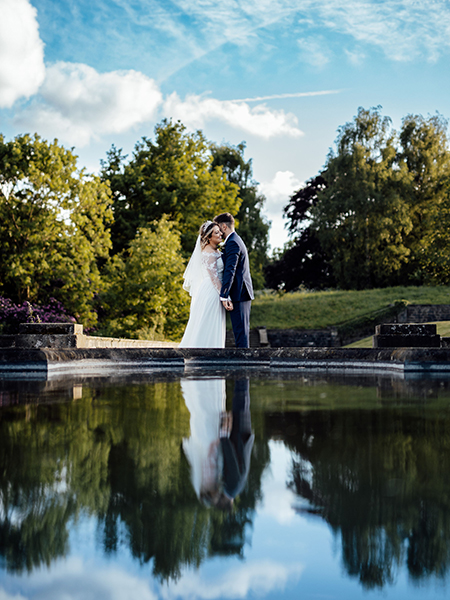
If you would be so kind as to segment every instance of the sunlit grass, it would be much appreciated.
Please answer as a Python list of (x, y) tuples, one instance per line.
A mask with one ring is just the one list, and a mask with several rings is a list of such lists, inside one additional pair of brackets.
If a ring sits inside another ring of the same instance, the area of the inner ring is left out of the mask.
[(269, 329), (320, 329), (340, 324), (355, 318), (363, 316), (388, 307), (398, 300), (405, 300), (411, 304), (450, 304), (450, 286), (428, 287), (404, 287), (396, 287), (370, 290), (354, 291), (296, 292), (281, 295), (275, 292), (260, 292), (252, 303), (251, 320), (251, 327), (265, 327)]

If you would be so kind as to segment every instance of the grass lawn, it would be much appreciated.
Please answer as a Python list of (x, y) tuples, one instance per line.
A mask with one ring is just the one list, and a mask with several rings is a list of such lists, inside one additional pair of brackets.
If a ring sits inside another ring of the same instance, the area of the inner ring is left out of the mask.
[(251, 317), (251, 327), (265, 327), (269, 329), (320, 329), (340, 324), (355, 318), (363, 316), (388, 307), (398, 300), (405, 300), (411, 304), (450, 304), (450, 286), (422, 287), (400, 287), (355, 291), (298, 292), (282, 294), (274, 292), (258, 292), (252, 304)]

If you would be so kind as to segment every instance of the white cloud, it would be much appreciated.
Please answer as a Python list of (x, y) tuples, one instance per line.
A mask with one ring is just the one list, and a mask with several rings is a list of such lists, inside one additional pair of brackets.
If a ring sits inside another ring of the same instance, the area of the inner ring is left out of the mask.
[(264, 194), (267, 200), (265, 206), (266, 210), (270, 213), (281, 211), (287, 203), (292, 193), (300, 188), (304, 184), (290, 171), (277, 171), (273, 179), (268, 182), (263, 182), (259, 184), (259, 191)]
[[(361, 43), (378, 47), (389, 59), (401, 61), (420, 56), (435, 60), (450, 48), (450, 8), (447, 0), (383, 0), (304, 0), (300, 3), (296, 0), (250, 0), (244, 3), (237, 0), (224, 0), (219, 7), (216, 1), (200, 0), (174, 0), (173, 5), (179, 7), (181, 14), (191, 16), (199, 25), (194, 36), (191, 29), (187, 35), (179, 13), (172, 20), (172, 30), (177, 31), (180, 39), (184, 37), (185, 46), (192, 44), (195, 37), (197, 51), (202, 48), (204, 53), (225, 43), (246, 44), (263, 40), (258, 31), (277, 27), (280, 23), (284, 23), (293, 31), (305, 33), (306, 42), (301, 41), (314, 64), (323, 65), (331, 55), (324, 47), (320, 38), (326, 30), (344, 34)], [(314, 42), (314, 29), (319, 33), (319, 40), (315, 47), (311, 46)]]
[(263, 96), (251, 98), (235, 99), (234, 102), (250, 102), (263, 101), (275, 99), (284, 99), (306, 97), (311, 97), (327, 95), (340, 93), (340, 90), (322, 90), (324, 91), (303, 92), (276, 94), (267, 96)]
[(425, 0), (421, 2), (414, 0), (389, 0), (382, 2), (375, 0), (350, 0), (346, 2), (339, 0), (325, 0), (321, 2), (310, 0), (309, 5), (315, 14), (315, 25), (350, 36), (359, 42), (375, 46), (385, 53), (388, 58), (400, 61), (408, 60), (423, 55), (430, 60), (435, 60), (450, 48), (450, 12), (447, 0)]
[(11, 595), (4, 590), (0, 588), (0, 600), (26, 600), (26, 598), (20, 594)]
[(298, 40), (298, 45), (300, 50), (300, 54), (303, 60), (315, 67), (322, 68), (330, 61), (330, 51), (328, 50), (326, 42), (322, 36), (315, 38), (307, 38)]
[[(63, 598), (67, 600), (157, 600), (157, 596), (151, 588), (148, 579), (136, 576), (116, 567), (112, 568), (101, 566), (97, 566), (93, 563), (87, 562), (77, 557), (71, 557), (64, 560), (54, 562), (51, 569), (38, 569), (34, 571), (25, 578), (20, 579), (20, 587), (22, 595), (13, 595), (0, 588), (0, 600), (59, 600)], [(7, 587), (18, 587), (18, 580), (12, 577), (8, 577), (4, 580)]]
[(201, 28), (205, 34), (205, 38), (211, 40), (214, 44), (228, 42), (240, 44), (247, 44), (253, 37), (257, 29), (268, 27), (285, 18), (291, 18), (298, 8), (298, 0), (248, 0), (244, 2), (237, 0), (224, 0), (219, 3), (215, 0), (175, 0), (174, 4), (180, 7), (185, 13), (190, 15), (201, 23)]
[(288, 236), (283, 217), (283, 210), (293, 192), (299, 189), (304, 184), (290, 171), (278, 171), (272, 180), (267, 182), (261, 182), (258, 187), (260, 192), (266, 197), (265, 212), (272, 223), (269, 235), (269, 242), (272, 248), (282, 248), (288, 239)]
[(36, 93), (45, 76), (44, 53), (44, 45), (39, 36), (36, 10), (28, 0), (0, 0), (0, 107), (6, 108), (11, 107), (20, 97), (28, 97)]
[(286, 526), (297, 518), (294, 508), (296, 498), (293, 492), (288, 488), (286, 484), (292, 465), (292, 455), (283, 444), (272, 440), (269, 443), (271, 462), (270, 460), (270, 467), (264, 472), (262, 480), (263, 495), (263, 501), (259, 511), (260, 516), (268, 516), (282, 526)]
[(279, 562), (270, 559), (249, 561), (243, 564), (239, 564), (210, 577), (201, 574), (209, 569), (186, 570), (177, 581), (171, 580), (158, 586), (151, 577), (128, 572), (117, 566), (112, 567), (87, 560), (75, 556), (53, 562), (51, 569), (36, 569), (25, 578), (18, 578), (9, 574), (4, 577), (0, 589), (0, 600), (59, 600), (63, 598), (67, 600), (156, 600), (162, 598), (169, 600), (177, 598), (206, 600), (244, 598), (256, 594), (262, 596), (278, 591), (283, 591), (287, 585), (298, 581), (304, 569), (304, 564), (297, 562)]
[(125, 132), (151, 119), (162, 101), (162, 95), (155, 81), (135, 70), (100, 73), (88, 65), (59, 62), (47, 68), (46, 77), (38, 98), (25, 110), (16, 117), (16, 123), (38, 131), (47, 136), (54, 136), (67, 142), (82, 146), (104, 134)]
[(277, 590), (283, 591), (290, 580), (298, 581), (304, 568), (302, 564), (298, 563), (291, 564), (279, 563), (272, 560), (263, 560), (259, 561), (249, 561), (245, 564), (231, 569), (212, 580), (203, 580), (199, 572), (191, 572), (184, 575), (175, 583), (169, 583), (166, 588), (162, 588), (162, 595), (165, 600), (170, 600), (174, 598), (210, 600), (221, 598), (244, 598), (255, 595), (265, 596)]
[(190, 128), (203, 128), (206, 123), (217, 120), (242, 131), (264, 139), (269, 139), (275, 136), (282, 136), (299, 137), (304, 134), (297, 128), (298, 121), (296, 116), (290, 113), (286, 113), (282, 110), (272, 110), (262, 103), (252, 108), (245, 102), (232, 101), (225, 101), (193, 95), (188, 95), (183, 102), (176, 93), (172, 93), (167, 99), (164, 106), (164, 110), (167, 115), (182, 122)]
[(354, 51), (346, 49), (344, 49), (344, 52), (347, 57), (348, 61), (352, 64), (356, 66), (360, 66), (364, 61), (366, 57), (365, 53), (364, 53), (359, 50)]

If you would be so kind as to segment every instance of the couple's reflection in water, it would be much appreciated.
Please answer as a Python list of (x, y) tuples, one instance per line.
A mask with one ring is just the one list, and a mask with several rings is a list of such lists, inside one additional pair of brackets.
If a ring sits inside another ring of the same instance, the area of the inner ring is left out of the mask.
[(231, 410), (226, 411), (226, 383), (224, 378), (217, 379), (186, 379), (181, 382), (182, 393), (190, 415), (190, 437), (183, 440), (183, 450), (190, 465), (192, 485), (199, 500), (204, 504), (226, 510), (231, 510), (235, 499), (244, 489), (249, 473), (254, 437), (251, 426), (249, 378), (235, 379)]

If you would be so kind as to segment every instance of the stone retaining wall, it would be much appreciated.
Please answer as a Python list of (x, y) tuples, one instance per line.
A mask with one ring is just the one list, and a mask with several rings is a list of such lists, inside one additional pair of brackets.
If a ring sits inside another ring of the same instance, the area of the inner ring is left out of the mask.
[(268, 329), (267, 336), (270, 346), (274, 348), (289, 347), (340, 347), (340, 342), (338, 334), (335, 329), (317, 330), (301, 330), (287, 329), (283, 330), (277, 329)]
[(439, 321), (450, 321), (450, 305), (409, 305), (400, 312), (397, 318), (397, 323), (423, 323)]
[[(373, 333), (373, 329), (374, 325), (364, 327), (359, 333), (354, 333), (349, 336), (341, 336), (338, 332), (337, 328), (332, 328), (321, 330), (301, 330), (289, 329), (279, 330), (277, 329), (267, 330), (268, 341), (271, 347), (337, 347), (351, 343)], [(394, 318), (390, 317), (392, 322), (405, 323), (428, 323), (438, 321), (450, 321), (450, 305), (410, 305), (405, 308)]]

